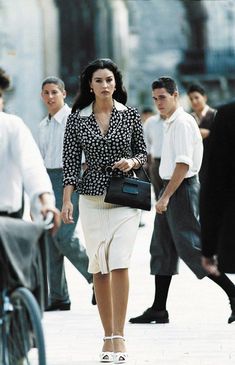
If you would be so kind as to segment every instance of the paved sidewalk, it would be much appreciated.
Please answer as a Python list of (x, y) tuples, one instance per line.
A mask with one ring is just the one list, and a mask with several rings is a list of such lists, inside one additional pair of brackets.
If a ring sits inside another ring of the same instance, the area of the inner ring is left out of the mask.
[[(168, 303), (168, 309), (170, 316), (170, 324), (149, 324), (137, 325), (126, 323), (126, 337), (129, 356), (128, 365), (230, 365), (235, 364), (235, 323), (228, 325), (227, 320), (230, 314), (230, 307), (226, 296), (218, 286), (206, 278), (200, 281), (190, 272), (183, 262), (180, 267), (180, 275), (174, 277), (170, 289)], [(92, 365), (99, 364), (98, 355), (101, 349), (103, 332), (100, 323), (96, 306), (91, 305), (92, 288), (72, 266), (69, 262), (66, 262), (66, 269), (72, 303), (72, 310), (68, 312), (48, 312), (44, 314), (44, 325), (47, 348), (48, 365)], [(149, 275), (149, 245), (153, 226), (154, 212), (144, 212), (143, 219), (146, 223), (145, 227), (139, 229), (130, 271), (130, 295), (127, 318), (141, 314), (144, 310), (152, 304), (154, 292), (154, 278)], [(231, 275), (232, 279), (235, 283), (235, 275)]]

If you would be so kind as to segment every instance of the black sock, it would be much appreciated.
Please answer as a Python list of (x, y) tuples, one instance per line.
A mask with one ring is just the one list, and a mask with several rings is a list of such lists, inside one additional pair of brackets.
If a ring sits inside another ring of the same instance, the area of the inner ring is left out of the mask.
[(152, 307), (152, 309), (157, 311), (166, 310), (166, 304), (168, 293), (169, 287), (171, 282), (172, 276), (167, 276), (155, 275), (155, 296), (154, 301)]
[(208, 278), (215, 282), (218, 285), (223, 289), (228, 296), (229, 297), (235, 298), (235, 286), (233, 282), (223, 273), (221, 273), (220, 276), (208, 275)]

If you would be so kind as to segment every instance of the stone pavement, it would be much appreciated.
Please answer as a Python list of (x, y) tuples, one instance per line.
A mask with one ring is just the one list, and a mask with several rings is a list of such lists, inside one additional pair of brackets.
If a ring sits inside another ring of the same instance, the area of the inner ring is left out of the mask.
[[(170, 316), (170, 324), (146, 324), (138, 325), (126, 323), (126, 340), (129, 357), (128, 365), (235, 365), (235, 323), (228, 325), (227, 320), (230, 314), (230, 307), (226, 296), (219, 287), (208, 279), (198, 280), (182, 262), (180, 268), (180, 274), (173, 278), (169, 294), (168, 309)], [(48, 312), (44, 314), (44, 326), (47, 349), (48, 365), (99, 365), (98, 356), (101, 349), (103, 333), (96, 306), (91, 305), (92, 288), (72, 266), (69, 262), (66, 262), (66, 269), (72, 304), (72, 309), (68, 312)], [(127, 318), (141, 314), (144, 310), (152, 304), (154, 292), (154, 278), (149, 275), (149, 245), (153, 226), (154, 212), (143, 212), (143, 219), (146, 224), (145, 227), (139, 229), (130, 271), (130, 295)], [(235, 283), (235, 275), (230, 275), (230, 276)]]

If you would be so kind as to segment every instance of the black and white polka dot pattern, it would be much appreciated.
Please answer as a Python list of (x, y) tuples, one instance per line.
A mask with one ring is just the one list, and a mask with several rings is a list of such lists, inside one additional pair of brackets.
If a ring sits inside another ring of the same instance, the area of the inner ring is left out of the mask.
[[(125, 110), (119, 111), (114, 107), (111, 115), (109, 128), (107, 134), (103, 137), (101, 133), (93, 113), (87, 117), (81, 117), (79, 112), (74, 113), (69, 116), (66, 127), (64, 139), (63, 154), (63, 167), (64, 177), (63, 182), (64, 186), (69, 185), (74, 185), (76, 190), (81, 194), (92, 195), (102, 195), (109, 184), (110, 177), (110, 173), (104, 171), (104, 167), (111, 166), (122, 158), (128, 158), (137, 157), (140, 163), (145, 164), (147, 156), (146, 146), (144, 141), (142, 123), (139, 115), (136, 109), (129, 107)], [(89, 167), (80, 178), (82, 150), (85, 154), (86, 163)], [(134, 172), (130, 171), (124, 176), (132, 176)], [(116, 174), (121, 175), (124, 173), (118, 170)]]

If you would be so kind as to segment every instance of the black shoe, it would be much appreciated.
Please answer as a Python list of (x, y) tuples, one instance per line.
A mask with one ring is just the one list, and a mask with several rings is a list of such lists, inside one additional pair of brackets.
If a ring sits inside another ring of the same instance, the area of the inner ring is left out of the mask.
[(228, 323), (231, 323), (235, 321), (235, 296), (234, 298), (230, 298), (230, 304), (232, 311), (231, 315), (228, 320)]
[(151, 308), (149, 308), (141, 315), (137, 317), (133, 318), (132, 318), (128, 321), (131, 323), (149, 323), (153, 322), (158, 323), (169, 323), (169, 318), (168, 313), (166, 310), (156, 311)]
[(92, 286), (92, 291), (93, 291), (91, 303), (93, 304), (91, 305), (96, 305), (97, 304), (95, 295), (94, 286)]
[(70, 310), (71, 304), (71, 302), (69, 301), (56, 301), (52, 303), (44, 310), (47, 311), (55, 311), (57, 310), (66, 311)]

